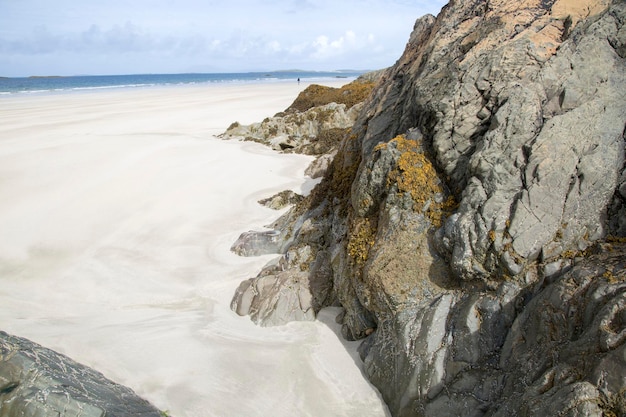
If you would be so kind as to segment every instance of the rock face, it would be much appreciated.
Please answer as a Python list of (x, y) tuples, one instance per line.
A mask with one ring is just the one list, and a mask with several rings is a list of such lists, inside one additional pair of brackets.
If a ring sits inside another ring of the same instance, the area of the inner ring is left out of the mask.
[(103, 375), (64, 356), (22, 338), (15, 337), (0, 331), (0, 417), (22, 417), (27, 416), (48, 417), (94, 417), (115, 416), (162, 417), (164, 414), (144, 400), (138, 397), (134, 392), (107, 379)]
[[(626, 167), (625, 162), (626, 92), (626, 2), (598, 0), (451, 1), (438, 15), (419, 18), (401, 59), (384, 72), (316, 189), (273, 227), (284, 236), (281, 259), (244, 285), (254, 291), (238, 291), (233, 300), (234, 309), (254, 298), (254, 319), (261, 324), (279, 324), (292, 319), (308, 319), (323, 306), (339, 304), (345, 311), (339, 318), (345, 338), (363, 340), (360, 350), (366, 374), (379, 389), (394, 416), (579, 416), (626, 415)], [(276, 276), (266, 285), (267, 275)]]

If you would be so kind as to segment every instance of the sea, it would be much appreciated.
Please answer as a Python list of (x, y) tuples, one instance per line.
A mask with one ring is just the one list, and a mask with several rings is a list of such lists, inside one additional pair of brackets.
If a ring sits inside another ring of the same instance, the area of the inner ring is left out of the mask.
[(213, 83), (247, 83), (296, 81), (316, 82), (338, 78), (356, 78), (366, 71), (343, 70), (326, 72), (312, 71), (285, 71), (263, 72), (227, 73), (202, 73), (107, 75), (53, 76), (38, 76), (18, 78), (0, 77), (0, 95), (33, 94), (119, 88), (142, 88), (156, 86), (187, 85)]

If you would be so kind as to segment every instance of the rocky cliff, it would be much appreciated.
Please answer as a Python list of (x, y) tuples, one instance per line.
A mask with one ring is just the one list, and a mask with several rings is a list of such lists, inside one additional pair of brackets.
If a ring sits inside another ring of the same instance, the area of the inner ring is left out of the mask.
[(270, 248), (284, 255), (238, 288), (231, 307), (264, 326), (312, 318), (324, 305), (342, 305), (344, 313), (339, 317), (345, 338), (363, 340), (360, 350), (366, 374), (380, 390), (394, 416), (533, 416), (624, 415), (626, 411), (626, 171), (624, 159), (626, 115), (626, 4), (622, 1), (595, 0), (452, 1), (436, 16), (418, 18), (402, 58), (382, 76), (341, 143), (320, 185), (274, 225)]

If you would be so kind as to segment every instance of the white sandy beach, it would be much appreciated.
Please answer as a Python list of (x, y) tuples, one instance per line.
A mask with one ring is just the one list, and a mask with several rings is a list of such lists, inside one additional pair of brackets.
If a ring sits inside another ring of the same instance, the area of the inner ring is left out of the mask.
[[(333, 309), (323, 311), (319, 321), (262, 329), (228, 308), (234, 290), (242, 280), (254, 276), (273, 256), (242, 259), (228, 250), (240, 233), (271, 223), (280, 213), (257, 205), (257, 200), (288, 188), (300, 192), (310, 186), (303, 173), (311, 157), (278, 154), (258, 144), (219, 140), (213, 136), (224, 131), (232, 122), (251, 123), (284, 110), (307, 84), (281, 82), (267, 83), (116, 89), (105, 91), (0, 97), (0, 329), (59, 351), (125, 385), (175, 417), (234, 416), (388, 416), (376, 390), (364, 379), (356, 350), (359, 342), (345, 342), (339, 337)], [(327, 83), (339, 87), (346, 80)]]

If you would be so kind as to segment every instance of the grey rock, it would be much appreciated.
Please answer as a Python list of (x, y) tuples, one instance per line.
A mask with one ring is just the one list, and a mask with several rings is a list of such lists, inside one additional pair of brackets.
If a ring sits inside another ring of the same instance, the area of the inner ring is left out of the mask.
[(308, 273), (288, 271), (249, 279), (240, 284), (231, 303), (231, 309), (240, 315), (248, 315), (254, 323), (264, 326), (273, 326), (282, 325), (292, 321), (312, 321), (315, 317), (312, 303), (313, 299), (310, 288)]
[[(524, 53), (513, 59), (516, 67), (526, 65), (525, 74), (510, 81), (495, 65), (498, 57), (508, 57), (523, 45), (527, 45), (533, 35), (500, 45), (487, 62), (477, 58), (475, 65), (466, 57), (468, 68), (467, 79), (479, 72), (481, 83), (494, 78), (489, 94), (472, 92), (459, 86), (462, 106), (454, 105), (452, 120), (442, 115), (440, 127), (435, 129), (433, 143), (443, 170), (462, 184), (464, 178), (476, 179), (480, 187), (464, 187), (459, 220), (451, 218), (449, 228), (456, 228), (456, 232), (448, 235), (447, 252), (457, 276), (466, 279), (485, 277), (498, 270), (498, 263), (489, 266), (490, 252), (501, 252), (502, 248), (484, 239), (465, 223), (469, 221), (512, 239), (508, 250), (524, 264), (539, 258), (552, 259), (569, 250), (578, 250), (604, 235), (603, 218), (616, 186), (619, 170), (623, 163), (623, 133), (626, 116), (624, 91), (617, 86), (626, 80), (623, 61), (606, 41), (605, 31), (615, 27), (615, 17), (607, 12), (603, 17), (580, 27), (542, 67)], [(470, 115), (486, 101), (490, 109), (489, 125), (484, 127)], [(519, 261), (512, 269), (511, 256), (499, 257), (509, 273), (522, 272)], [(551, 109), (549, 103), (557, 96), (559, 105)], [(577, 93), (568, 98), (564, 91), (573, 90)], [(463, 216), (464, 212), (476, 213), (480, 216)], [(607, 63), (599, 68), (589, 62)], [(418, 84), (423, 85), (429, 80), (421, 79)], [(531, 59), (524, 64), (519, 59)], [(562, 237), (554, 242), (557, 235)]]
[(275, 210), (280, 210), (288, 206), (293, 205), (299, 202), (304, 198), (300, 195), (291, 190), (286, 190), (278, 193), (268, 198), (260, 200), (259, 204)]
[[(602, 396), (615, 398), (623, 393), (626, 386), (626, 343), (626, 328), (620, 317), (626, 312), (626, 253), (623, 245), (609, 253), (603, 253), (583, 259), (569, 271), (541, 290), (518, 316), (510, 329), (500, 355), (500, 368), (509, 370), (501, 401), (494, 409), (499, 410), (492, 415), (498, 416), (513, 415), (579, 415), (584, 409), (590, 415), (603, 415), (600, 400)], [(604, 404), (605, 410), (616, 405)]]
[[(393, 67), (386, 69), (352, 128), (353, 137), (345, 139), (313, 195), (281, 228), (294, 237), (283, 249), (288, 253), (307, 247), (308, 256), (283, 256), (277, 265), (258, 276), (307, 272), (313, 307), (338, 303), (344, 308), (339, 320), (344, 338), (365, 340), (360, 349), (366, 375), (379, 390), (394, 416), (457, 415), (461, 416), (598, 415), (622, 414), (626, 384), (624, 380), (624, 271), (626, 223), (624, 136), (626, 121), (626, 68), (624, 55), (626, 2), (605, 0), (542, 2), (526, 0), (519, 2), (450, 2), (437, 17), (427, 16), (418, 20), (404, 53)], [(311, 284), (319, 271), (319, 285)], [(272, 286), (270, 297), (281, 292)]]
[(256, 256), (268, 254), (276, 254), (281, 253), (284, 242), (284, 240), (281, 232), (277, 230), (270, 230), (266, 231), (250, 231), (242, 233), (237, 240), (231, 247), (231, 251), (232, 251), (241, 256)]
[(311, 154), (319, 154), (329, 152), (321, 143), (319, 149), (316, 145), (317, 139), (322, 132), (334, 129), (349, 129), (354, 123), (363, 104), (358, 104), (348, 109), (345, 104), (330, 103), (323, 106), (314, 107), (306, 111), (271, 117), (262, 122), (245, 125), (235, 124), (219, 137), (226, 139), (252, 140), (265, 144), (278, 151), (288, 150), (293, 152)]
[[(261, 254), (276, 253), (281, 255), (276, 261), (269, 264), (256, 276), (241, 283), (231, 301), (231, 309), (240, 315), (248, 315), (257, 324), (264, 326), (276, 326), (285, 324), (291, 321), (313, 321), (317, 312), (323, 307), (334, 303), (334, 297), (332, 293), (332, 275), (329, 265), (330, 261), (328, 252), (315, 249), (305, 242), (310, 242), (317, 246), (324, 235), (326, 226), (317, 222), (316, 218), (320, 212), (313, 211), (304, 216), (291, 209), (273, 224), (274, 229), (269, 234), (252, 232), (243, 234), (233, 247), (235, 252), (243, 256), (256, 256)], [(297, 239), (298, 245), (293, 244)]]
[(162, 417), (164, 414), (147, 402), (139, 397), (131, 390), (107, 379), (103, 375), (60, 354), (25, 339), (0, 332), (0, 417), (96, 417), (115, 416)]
[(335, 149), (330, 152), (319, 156), (307, 167), (304, 174), (313, 179), (322, 178), (326, 173), (332, 161), (336, 155), (336, 151)]

